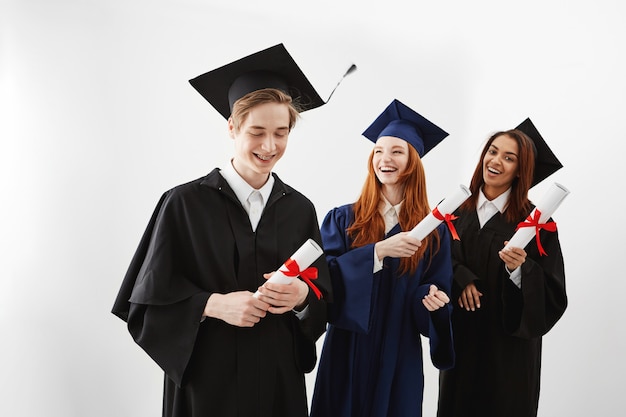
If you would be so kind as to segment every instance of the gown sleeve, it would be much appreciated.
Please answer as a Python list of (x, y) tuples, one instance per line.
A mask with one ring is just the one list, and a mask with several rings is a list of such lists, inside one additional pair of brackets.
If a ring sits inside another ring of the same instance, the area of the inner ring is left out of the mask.
[(357, 333), (365, 334), (369, 332), (370, 326), (370, 316), (374, 278), (373, 267), (374, 245), (370, 244), (357, 248), (350, 248), (350, 239), (345, 231), (350, 222), (348, 208), (344, 206), (330, 211), (322, 222), (321, 229), (322, 242), (331, 277), (333, 292), (333, 303), (329, 305), (329, 322), (337, 327)]
[(128, 329), (133, 338), (178, 386), (183, 383), (183, 375), (193, 350), (203, 310), (210, 293), (201, 289), (189, 279), (183, 265), (179, 233), (188, 227), (184, 213), (184, 206), (173, 200), (169, 193), (165, 193), (157, 205), (127, 272), (111, 312), (127, 322)]
[[(439, 369), (449, 369), (454, 365), (455, 357), (451, 321), (452, 305), (451, 290), (453, 275), (452, 270), (450, 240), (450, 234), (445, 226), (441, 225), (437, 228), (440, 238), (440, 246), (438, 250), (433, 256), (421, 279), (418, 295), (412, 305), (413, 309), (412, 313), (421, 334), (429, 338), (430, 354), (433, 365)], [(422, 299), (429, 291), (430, 285), (434, 285), (449, 296), (451, 302), (443, 307), (432, 312), (428, 311), (422, 303)]]
[(564, 313), (567, 306), (567, 299), (565, 285), (564, 262), (558, 238), (558, 232), (550, 232), (543, 230), (540, 233), (541, 242), (548, 255), (540, 256), (534, 238), (526, 248), (528, 254), (526, 260), (521, 266), (522, 276), (521, 290), (510, 282), (505, 282), (503, 289), (503, 318), (505, 329), (514, 336), (525, 338), (531, 338), (543, 336), (552, 328)]
[[(328, 318), (328, 305), (333, 301), (333, 294), (331, 286), (331, 280), (326, 260), (323, 255), (312, 264), (318, 271), (318, 277), (313, 282), (316, 287), (321, 291), (322, 295), (319, 300), (310, 288), (307, 300), (308, 310), (302, 319), (294, 318), (294, 331), (298, 345), (298, 349), (299, 361), (303, 372), (307, 373), (313, 370), (317, 362), (316, 342), (326, 330), (326, 326)], [(319, 244), (322, 240), (315, 212), (311, 214), (311, 227), (309, 234), (313, 240)]]

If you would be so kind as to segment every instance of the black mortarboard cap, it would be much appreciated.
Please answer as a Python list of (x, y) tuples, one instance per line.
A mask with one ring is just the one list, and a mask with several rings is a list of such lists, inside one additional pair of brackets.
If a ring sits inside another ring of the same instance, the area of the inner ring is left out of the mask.
[(394, 99), (391, 103), (365, 131), (362, 135), (375, 143), (379, 137), (386, 136), (390, 136), (397, 137), (406, 141), (412, 145), (418, 152), (421, 158), (444, 139), (449, 134), (413, 110), (396, 99)]
[(563, 167), (563, 166), (549, 147), (531, 120), (528, 118), (515, 128), (526, 134), (534, 143), (536, 153), (535, 158), (534, 178), (531, 187), (536, 185), (558, 170)]
[(253, 91), (266, 88), (274, 88), (279, 89), (291, 96), (297, 104), (299, 110), (304, 111), (316, 108), (325, 103), (295, 62), (282, 43), (250, 55), (189, 80), (190, 84), (225, 118), (229, 118), (235, 101)]

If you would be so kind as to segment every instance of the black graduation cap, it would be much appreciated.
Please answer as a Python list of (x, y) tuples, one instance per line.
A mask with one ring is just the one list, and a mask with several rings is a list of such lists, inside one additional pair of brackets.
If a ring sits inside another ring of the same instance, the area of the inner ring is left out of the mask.
[(379, 137), (386, 136), (390, 136), (397, 137), (406, 141), (412, 145), (418, 152), (421, 158), (422, 157), (449, 135), (443, 130), (395, 98), (391, 103), (365, 131), (362, 135), (375, 143)]
[[(253, 91), (266, 88), (277, 88), (290, 95), (301, 112), (319, 107), (325, 103), (295, 62), (282, 43), (237, 60), (208, 72), (190, 80), (191, 85), (226, 119), (230, 116), (234, 102), (240, 98)], [(348, 71), (346, 75), (357, 67), (353, 66)]]
[(515, 128), (526, 134), (534, 143), (536, 152), (534, 175), (533, 181), (531, 187), (536, 185), (563, 167), (563, 166), (549, 147), (535, 126), (529, 118), (528, 118)]

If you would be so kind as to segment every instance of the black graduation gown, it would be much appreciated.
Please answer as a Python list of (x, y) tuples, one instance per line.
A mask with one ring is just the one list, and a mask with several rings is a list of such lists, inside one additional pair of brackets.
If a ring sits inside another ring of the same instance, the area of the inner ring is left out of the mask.
[(310, 290), (308, 316), (301, 321), (291, 312), (280, 315), (268, 315), (252, 328), (240, 328), (214, 318), (200, 319), (209, 294), (247, 290), (253, 292), (264, 282), (263, 273), (275, 271), (309, 238), (321, 243), (315, 207), (307, 198), (275, 177), (275, 184), (255, 232), (253, 232), (247, 214), (232, 190), (216, 168), (207, 176), (167, 191), (160, 199), (124, 279), (112, 312), (127, 322), (129, 331), (134, 339), (165, 372), (163, 416), (307, 416), (307, 406), (304, 373), (312, 371), (316, 362), (315, 342), (325, 330), (327, 302), (330, 298), (330, 281), (326, 261), (322, 256), (313, 265), (318, 268), (319, 276), (314, 282), (324, 295), (320, 301)]
[[(452, 254), (454, 269), (453, 302), (454, 309), (452, 317), (456, 357), (455, 368), (440, 372), (438, 417), (459, 416), (536, 416), (539, 398), (542, 338), (555, 324), (565, 311), (567, 304), (563, 259), (557, 232), (540, 231), (540, 241), (548, 255), (540, 257), (535, 238), (526, 246), (527, 258), (521, 267), (522, 277), (521, 290), (510, 279), (497, 253), (512, 236), (518, 223), (508, 223), (502, 214), (497, 213), (480, 229), (476, 210), (456, 212), (459, 217), (454, 223), (461, 240), (452, 242)], [(482, 293), (481, 308), (474, 312), (468, 312), (460, 307), (457, 301), (463, 288), (473, 281)]]

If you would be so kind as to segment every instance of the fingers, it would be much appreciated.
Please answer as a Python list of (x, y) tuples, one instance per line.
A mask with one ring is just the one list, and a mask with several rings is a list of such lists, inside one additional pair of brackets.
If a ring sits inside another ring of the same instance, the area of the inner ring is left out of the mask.
[(429, 289), (429, 293), (426, 297), (431, 296), (443, 302), (444, 304), (450, 302), (450, 300), (448, 296), (445, 292), (438, 289), (436, 285), (431, 284)]
[(269, 304), (259, 299), (254, 297), (250, 297), (244, 305), (240, 317), (241, 322), (243, 327), (252, 327), (268, 314), (267, 313), (270, 306)]
[(252, 293), (245, 291), (222, 294), (215, 294), (210, 297), (209, 301), (213, 298), (218, 303), (216, 307), (217, 314), (212, 314), (209, 316), (218, 318), (232, 325), (240, 327), (251, 327), (258, 323), (262, 318), (266, 316), (269, 304), (252, 296)]
[(258, 288), (258, 289), (261, 294), (259, 298), (264, 301), (273, 306), (284, 305), (284, 303), (289, 301), (292, 292), (289, 292), (291, 285), (287, 285), (275, 284), (268, 282), (262, 286)]
[(468, 311), (475, 311), (476, 306), (474, 303), (474, 298), (471, 293), (470, 291), (464, 290), (461, 295), (462, 302), (461, 307), (465, 308)]
[(445, 304), (449, 303), (450, 301), (450, 299), (446, 293), (442, 291), (437, 291), (436, 295), (434, 296)]
[(421, 240), (415, 238), (410, 236), (408, 232), (401, 232), (389, 238), (397, 243), (401, 243), (415, 247), (419, 248), (422, 244)]
[(266, 316), (267, 312), (262, 310), (254, 309), (250, 311), (244, 311), (236, 324), (241, 327), (252, 327), (259, 322), (263, 318)]
[(481, 293), (476, 290), (475, 291), (471, 293), (471, 295), (470, 299), (472, 300), (474, 307), (473, 309), (472, 307), (472, 311), (475, 311), (475, 309), (479, 309), (481, 306), (480, 298), (482, 295), (482, 293)]
[(423, 300), (424, 304), (428, 307), (430, 307), (433, 309), (437, 309), (443, 307), (446, 303), (442, 300), (433, 295), (426, 295)]
[(253, 298), (251, 301), (250, 308), (251, 306), (250, 312), (251, 314), (256, 311), (260, 312), (257, 315), (260, 317), (265, 317), (265, 313), (268, 309), (270, 307), (269, 303), (266, 302), (258, 298), (252, 297)]
[(446, 305), (450, 300), (446, 293), (438, 289), (435, 285), (431, 285), (429, 289), (429, 293), (424, 297), (422, 301), (425, 307), (430, 311), (434, 311)]
[(376, 252), (380, 259), (388, 256), (397, 258), (400, 257), (409, 257), (414, 255), (421, 245), (421, 241), (412, 237), (406, 232), (401, 232), (377, 243), (376, 248)]
[[(500, 250), (498, 254), (501, 260), (506, 264), (507, 268), (511, 271), (517, 268), (523, 264), (526, 260), (527, 254), (524, 249), (515, 247), (511, 247)], [(505, 245), (509, 242), (505, 241)]]
[(279, 315), (293, 310), (293, 308), (287, 307), (276, 307), (270, 306), (268, 310), (271, 314)]
[(476, 288), (475, 284), (471, 283), (473, 284), (468, 284), (462, 292), (458, 300), (459, 306), (467, 311), (474, 311), (480, 308), (480, 298), (483, 294)]
[(282, 314), (293, 309), (297, 306), (303, 304), (306, 300), (308, 293), (308, 286), (300, 280), (296, 279), (291, 284), (279, 284), (267, 282), (262, 286), (258, 288), (260, 293), (259, 299), (267, 303), (271, 306), (268, 310), (270, 313), (277, 314)]
[(407, 233), (399, 234), (398, 251), (400, 252), (399, 257), (410, 257), (414, 255), (418, 251), (421, 246), (421, 241), (417, 239), (410, 237)]

